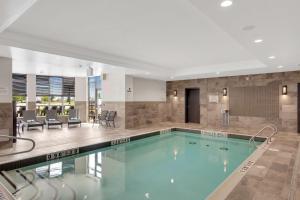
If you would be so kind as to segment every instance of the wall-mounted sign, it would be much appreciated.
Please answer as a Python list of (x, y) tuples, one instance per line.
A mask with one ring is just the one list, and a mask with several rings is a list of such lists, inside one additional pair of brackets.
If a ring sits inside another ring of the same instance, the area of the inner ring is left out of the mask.
[(219, 98), (218, 95), (209, 95), (209, 103), (218, 103), (219, 102)]
[(0, 87), (0, 96), (8, 95), (8, 88), (6, 87)]

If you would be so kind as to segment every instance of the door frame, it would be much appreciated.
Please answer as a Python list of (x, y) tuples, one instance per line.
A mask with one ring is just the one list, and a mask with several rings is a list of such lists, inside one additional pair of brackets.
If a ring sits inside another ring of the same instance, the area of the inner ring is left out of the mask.
[(184, 100), (185, 104), (184, 102), (185, 108), (185, 123), (188, 123), (188, 107), (187, 103), (188, 105), (187, 96), (187, 90), (197, 90), (199, 91), (199, 125), (201, 121), (201, 117), (200, 112), (201, 111), (200, 104), (200, 97), (201, 93), (200, 92), (201, 92), (200, 87), (191, 87), (189, 88), (185, 88), (185, 92), (184, 96), (185, 96)]

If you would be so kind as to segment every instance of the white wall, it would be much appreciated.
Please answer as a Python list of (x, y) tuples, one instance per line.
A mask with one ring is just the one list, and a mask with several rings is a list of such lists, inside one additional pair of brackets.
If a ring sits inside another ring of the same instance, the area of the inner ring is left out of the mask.
[[(134, 77), (130, 76), (126, 76), (126, 97), (126, 101), (166, 101), (166, 82), (164, 81), (148, 79)], [(130, 88), (129, 87), (131, 88), (132, 92), (128, 94), (127, 90)]]
[(32, 74), (27, 74), (27, 101), (30, 102), (36, 102), (36, 75)]
[(0, 103), (11, 103), (12, 101), (12, 60), (9, 58), (0, 57), (0, 97)]
[(88, 93), (87, 78), (83, 77), (75, 77), (75, 101), (88, 101)]
[(102, 80), (102, 86), (103, 98), (103, 102), (124, 102), (125, 100), (125, 72), (121, 70), (116, 69), (108, 72), (104, 72), (106, 75), (106, 80)]

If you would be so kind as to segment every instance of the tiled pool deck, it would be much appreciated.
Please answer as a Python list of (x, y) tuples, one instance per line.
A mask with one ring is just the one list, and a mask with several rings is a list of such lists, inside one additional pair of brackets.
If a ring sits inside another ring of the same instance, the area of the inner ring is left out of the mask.
[[(270, 146), (257, 161), (248, 171), (241, 181), (228, 196), (227, 199), (233, 200), (262, 199), (260, 200), (295, 199), (300, 199), (300, 136), (295, 133), (286, 133), (280, 132)], [(82, 128), (71, 128), (44, 130), (45, 131), (33, 130), (22, 134), (23, 137), (27, 137), (35, 140), (37, 144), (35, 149), (31, 152), (7, 157), (0, 157), (0, 164), (13, 161), (36, 156), (62, 150), (104, 142), (122, 137), (126, 137), (153, 131), (157, 131), (166, 128), (171, 128), (175, 127), (180, 128), (219, 130), (221, 129), (206, 128), (195, 124), (163, 123), (155, 126), (147, 127), (131, 130), (92, 127), (90, 124), (84, 124)], [(223, 131), (234, 133), (253, 135), (257, 132), (243, 129), (230, 128)], [(30, 147), (30, 143), (21, 141), (14, 146), (14, 150), (20, 151)], [(3, 149), (0, 153), (4, 153)]]

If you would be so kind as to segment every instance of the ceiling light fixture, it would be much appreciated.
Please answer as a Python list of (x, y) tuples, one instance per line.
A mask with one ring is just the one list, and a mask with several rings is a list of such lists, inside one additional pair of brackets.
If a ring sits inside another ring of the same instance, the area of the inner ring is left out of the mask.
[(232, 5), (234, 3), (230, 0), (224, 0), (226, 1), (222, 1), (220, 5), (222, 7), (228, 7)]
[(276, 68), (280, 69), (284, 67), (283, 66), (281, 65)]
[(271, 59), (275, 59), (277, 57), (274, 56), (270, 56), (267, 58)]
[(263, 42), (263, 39), (257, 39), (253, 41), (255, 42), (253, 43), (259, 43)]

